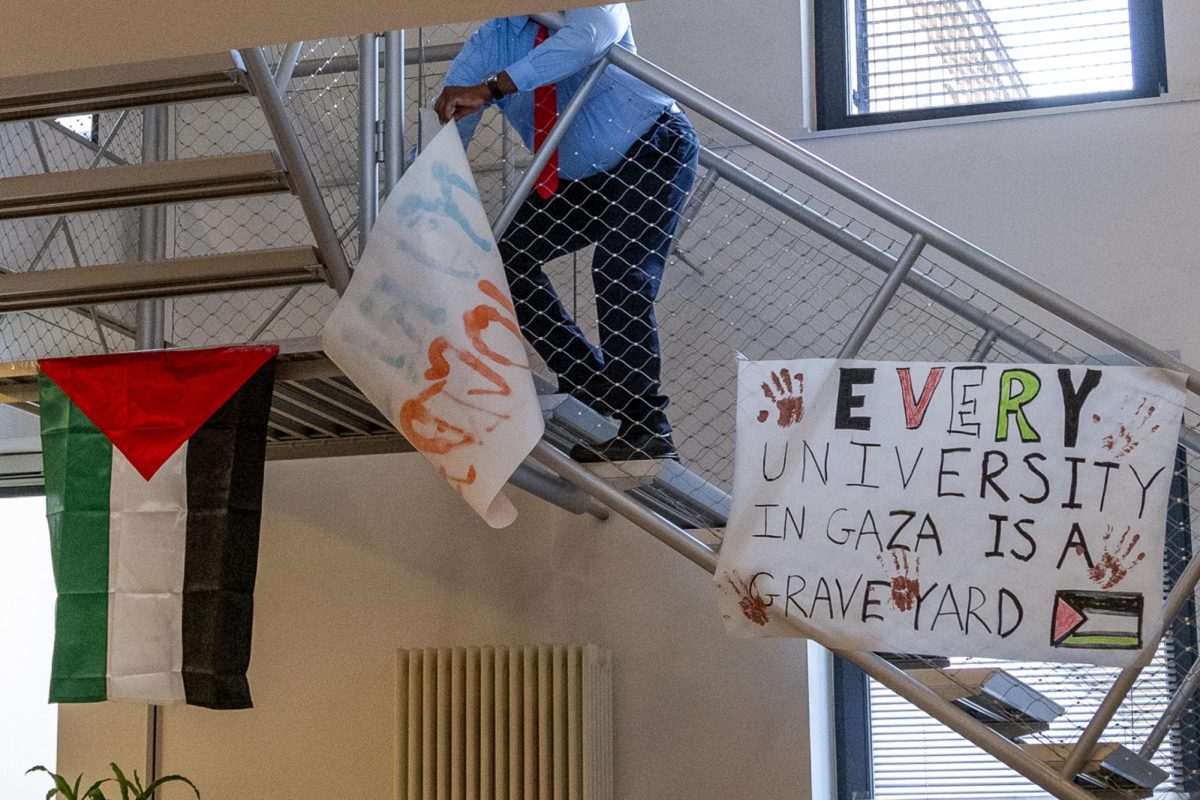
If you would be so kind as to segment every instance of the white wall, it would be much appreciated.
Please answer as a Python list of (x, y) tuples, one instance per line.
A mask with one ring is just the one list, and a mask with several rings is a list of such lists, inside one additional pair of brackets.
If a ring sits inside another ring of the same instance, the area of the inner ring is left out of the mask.
[[(724, 636), (706, 574), (623, 521), (601, 522), (571, 516), (515, 491), (522, 518), (509, 530), (493, 531), (474, 518), (420, 458), (412, 455), (268, 464), (251, 676), (256, 709), (237, 713), (172, 707), (165, 712), (165, 769), (193, 777), (207, 798), (239, 800), (267, 797), (325, 800), (332, 797), (392, 798), (394, 662), (398, 647), (591, 641), (613, 652), (616, 796), (622, 800), (697, 800), (752, 797), (768, 800), (803, 800), (808, 797), (803, 641), (739, 641)], [(72, 772), (119, 756), (139, 765), (137, 753), (104, 733), (140, 734), (146, 721), (135, 707), (107, 704), (63, 709), (59, 765)]]

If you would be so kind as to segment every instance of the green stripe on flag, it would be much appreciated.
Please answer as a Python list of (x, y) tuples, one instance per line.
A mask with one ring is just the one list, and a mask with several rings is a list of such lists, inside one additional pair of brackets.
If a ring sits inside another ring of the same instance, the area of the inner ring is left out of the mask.
[(50, 702), (85, 702), (106, 700), (109, 569), (109, 503), (112, 451), (110, 442), (49, 378), (40, 375), (40, 409), (47, 510), (54, 574), (58, 594), (50, 695)]
[(1068, 637), (1064, 640), (1064, 644), (1076, 647), (1135, 649), (1141, 645), (1138, 636), (1131, 634), (1076, 634)]

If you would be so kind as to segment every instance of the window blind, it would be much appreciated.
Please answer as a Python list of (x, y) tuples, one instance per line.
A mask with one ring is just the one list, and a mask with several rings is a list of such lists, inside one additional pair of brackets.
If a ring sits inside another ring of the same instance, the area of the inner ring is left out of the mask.
[(850, 114), (878, 113), (1061, 96), (1128, 91), (1134, 89), (1133, 50), (1128, 0), (847, 0), (847, 53), (850, 57)]
[[(1049, 798), (1042, 790), (873, 680), (870, 686), (870, 724), (873, 770), (874, 800), (994, 800), (998, 798)], [(1032, 742), (1073, 742), (1093, 714), (1118, 670), (1084, 665), (1006, 662), (980, 659), (952, 659), (952, 666), (1001, 668), (1063, 706), (1066, 712), (1045, 732), (1025, 739)], [(1165, 641), (1110, 725), (1102, 741), (1120, 743), (1136, 751), (1164, 709), (1170, 696), (1171, 645)], [(1172, 776), (1159, 790), (1167, 790), (1183, 772), (1177, 758), (1178, 740), (1174, 734), (1165, 740), (1154, 761)]]

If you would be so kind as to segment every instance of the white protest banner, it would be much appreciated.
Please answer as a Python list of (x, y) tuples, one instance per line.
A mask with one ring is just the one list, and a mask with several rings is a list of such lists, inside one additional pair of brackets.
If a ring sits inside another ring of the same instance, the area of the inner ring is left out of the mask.
[(1164, 533), (1184, 396), (1183, 375), (1156, 369), (1041, 365), (903, 363), (817, 360), (740, 362), (733, 506), (716, 573), (720, 608), (729, 631), (751, 636), (798, 635), (787, 619), (796, 618), (819, 630), (831, 648), (1124, 666), (1134, 662), (1162, 616)]
[(544, 427), (523, 341), (496, 244), (456, 128), (451, 124), (438, 133), (406, 172), (383, 206), (347, 290), (323, 329), (324, 351), (492, 527), (503, 527), (515, 520), (516, 510), (500, 490), (542, 436)]

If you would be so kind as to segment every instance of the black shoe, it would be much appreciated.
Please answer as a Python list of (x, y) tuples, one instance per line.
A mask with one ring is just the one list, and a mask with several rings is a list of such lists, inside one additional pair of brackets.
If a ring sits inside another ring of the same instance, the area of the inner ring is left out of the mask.
[(679, 456), (669, 434), (635, 434), (626, 436), (619, 436), (603, 444), (577, 444), (570, 450), (570, 457), (580, 463), (586, 463), (672, 460), (679, 461)]

